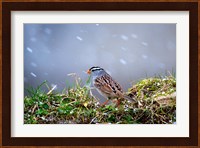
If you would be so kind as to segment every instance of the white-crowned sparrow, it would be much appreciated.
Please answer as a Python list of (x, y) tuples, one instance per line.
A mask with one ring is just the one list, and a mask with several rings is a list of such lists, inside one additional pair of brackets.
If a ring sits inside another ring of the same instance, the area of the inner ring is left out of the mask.
[(86, 72), (91, 75), (91, 78), (93, 85), (97, 90), (100, 94), (108, 99), (104, 104), (105, 104), (111, 99), (118, 99), (118, 106), (119, 104), (120, 99), (124, 98), (131, 102), (132, 102), (136, 101), (132, 98), (131, 98), (125, 94), (124, 93), (121, 86), (114, 80), (112, 78), (103, 68), (96, 66), (94, 67), (92, 67)]

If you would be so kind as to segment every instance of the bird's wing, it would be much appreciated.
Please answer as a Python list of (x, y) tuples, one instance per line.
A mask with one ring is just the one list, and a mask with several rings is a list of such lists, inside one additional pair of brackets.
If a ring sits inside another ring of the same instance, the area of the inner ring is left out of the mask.
[(122, 96), (123, 91), (122, 90), (121, 86), (115, 81), (112, 78), (109, 74), (105, 74), (107, 75), (104, 75), (100, 77), (95, 79), (95, 83), (94, 84), (102, 93), (106, 93), (108, 95), (112, 97), (118, 97)]
[(95, 87), (99, 89), (102, 93), (111, 94), (112, 92), (111, 86), (110, 88), (109, 86), (105, 79), (103, 78), (105, 77), (98, 77), (100, 78), (96, 78), (94, 84)]

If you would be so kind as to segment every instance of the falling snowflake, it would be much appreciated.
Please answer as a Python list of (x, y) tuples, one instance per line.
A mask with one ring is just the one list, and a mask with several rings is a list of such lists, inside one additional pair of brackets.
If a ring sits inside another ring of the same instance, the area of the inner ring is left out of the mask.
[(135, 34), (131, 34), (131, 37), (135, 39), (137, 39), (139, 37)]
[(148, 57), (148, 56), (143, 54), (142, 57), (143, 59), (147, 59)]
[(44, 32), (49, 35), (52, 33), (51, 29), (47, 28), (45, 28)]
[(26, 48), (27, 50), (28, 51), (31, 53), (34, 51), (29, 47)]
[(120, 62), (125, 65), (128, 63), (123, 59), (120, 59)]
[(140, 43), (145, 46), (148, 46), (148, 43), (144, 42)]
[(33, 62), (31, 62), (31, 66), (36, 67), (37, 67), (37, 64)]
[(128, 40), (128, 37), (124, 35), (121, 35), (121, 39), (122, 39), (126, 41)]
[(32, 72), (30, 73), (33, 77), (37, 77), (37, 75)]
[(77, 39), (81, 41), (83, 40), (80, 36), (76, 36)]
[(31, 42), (36, 42), (37, 40), (37, 39), (33, 37), (31, 38), (30, 39)]

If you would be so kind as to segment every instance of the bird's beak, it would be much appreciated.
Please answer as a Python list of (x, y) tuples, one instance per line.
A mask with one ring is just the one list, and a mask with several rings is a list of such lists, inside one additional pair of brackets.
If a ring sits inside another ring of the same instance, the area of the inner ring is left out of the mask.
[(87, 70), (87, 74), (91, 74), (91, 71), (89, 70)]

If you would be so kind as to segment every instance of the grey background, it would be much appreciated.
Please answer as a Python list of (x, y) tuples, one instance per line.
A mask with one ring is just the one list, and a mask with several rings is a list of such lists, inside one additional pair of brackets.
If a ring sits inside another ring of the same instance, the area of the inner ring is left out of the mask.
[[(120, 83), (125, 91), (134, 83), (141, 79), (158, 75), (166, 75), (166, 71), (176, 71), (176, 24), (24, 24), (24, 83), (25, 89), (29, 86), (36, 87), (44, 81), (47, 80), (51, 87), (56, 86), (57, 91), (61, 91), (66, 87), (74, 83), (74, 79), (67, 75), (70, 73), (75, 73), (82, 78), (84, 84), (88, 76), (84, 71), (93, 66), (100, 66), (106, 70), (114, 79)], [(27, 94), (25, 90), (25, 95)]]

